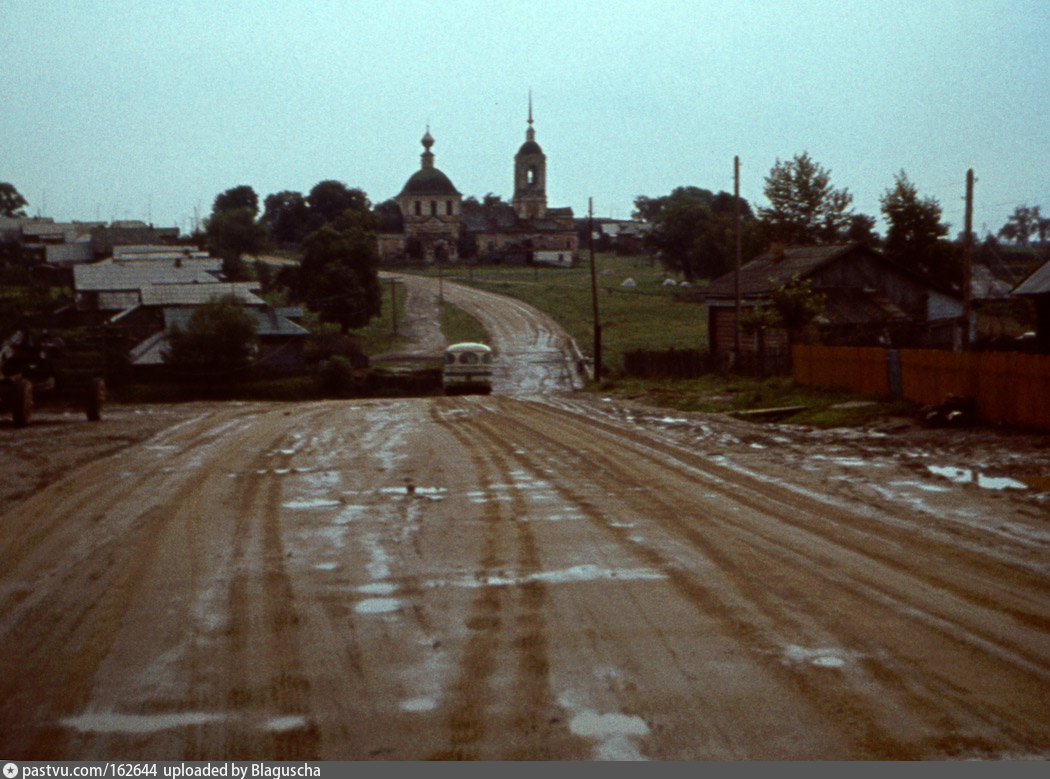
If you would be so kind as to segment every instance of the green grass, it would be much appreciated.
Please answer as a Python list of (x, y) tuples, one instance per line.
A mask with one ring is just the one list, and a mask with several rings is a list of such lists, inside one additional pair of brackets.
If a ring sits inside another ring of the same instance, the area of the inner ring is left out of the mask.
[(487, 343), (489, 338), (488, 333), (477, 319), (461, 309), (443, 302), (441, 328), (446, 340), (450, 344), (464, 342), (474, 342)]
[[(372, 319), (368, 325), (353, 331), (353, 335), (359, 342), (364, 353), (370, 355), (375, 355), (398, 351), (412, 343), (401, 334), (401, 324), (404, 320), (404, 305), (405, 293), (401, 285), (393, 285), (387, 281), (381, 284), (382, 292), (381, 315)], [(397, 333), (394, 332), (394, 316), (391, 312), (392, 302), (396, 309)]]
[(682, 380), (653, 380), (626, 378), (605, 380), (594, 387), (605, 394), (638, 400), (651, 405), (683, 411), (722, 413), (760, 409), (803, 406), (806, 410), (778, 419), (783, 422), (826, 428), (850, 426), (870, 426), (883, 420), (916, 416), (918, 409), (914, 403), (854, 395), (844, 391), (815, 389), (797, 385), (790, 377), (755, 378), (716, 374), (710, 374), (696, 379)]

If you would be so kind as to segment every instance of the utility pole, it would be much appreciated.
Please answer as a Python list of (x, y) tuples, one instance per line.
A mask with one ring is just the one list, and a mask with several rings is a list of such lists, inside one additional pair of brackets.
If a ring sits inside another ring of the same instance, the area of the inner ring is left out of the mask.
[(966, 198), (964, 228), (964, 267), (963, 290), (963, 319), (961, 337), (961, 348), (966, 351), (969, 347), (972, 300), (972, 258), (973, 254), (972, 225), (974, 175), (973, 169), (968, 169), (966, 179)]
[(601, 353), (601, 325), (599, 317), (595, 262), (593, 239), (593, 198), (589, 198), (588, 219), (588, 237), (590, 261), (594, 340), (594, 380), (600, 380), (602, 364)]
[(741, 349), (741, 297), (740, 280), (741, 258), (741, 232), (739, 188), (740, 180), (740, 163), (739, 156), (734, 156), (734, 210), (735, 244), (734, 288), (735, 302), (734, 331), (734, 365), (739, 362)]

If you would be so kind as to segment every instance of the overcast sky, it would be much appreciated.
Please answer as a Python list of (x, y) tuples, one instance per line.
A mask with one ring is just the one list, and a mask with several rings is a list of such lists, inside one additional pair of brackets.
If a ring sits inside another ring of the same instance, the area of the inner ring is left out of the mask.
[(741, 193), (755, 206), (767, 205), (761, 190), (772, 165), (804, 151), (831, 171), (833, 186), (850, 189), (856, 210), (879, 218), (879, 199), (903, 168), (924, 196), (937, 197), (954, 234), (962, 228), (966, 169), (976, 171), (974, 230), (996, 232), (1017, 205), (1050, 205), (1050, 0), (808, 0), (636, 0), (495, 2), (344, 0), (51, 0), (1, 0), (0, 12), (0, 180), (12, 183), (30, 203), (28, 211), (63, 220), (141, 219), (188, 230), (195, 216), (206, 217), (218, 192), (248, 183), (261, 197), (283, 190), (307, 192), (319, 181), (332, 178), (363, 189), (374, 204), (393, 197), (419, 165), (420, 140), (429, 121), (436, 162), (464, 195), (512, 195), (512, 159), (525, 136), (528, 92), (532, 88), (536, 135), (547, 156), (548, 203), (586, 215), (590, 196), (597, 216), (629, 217), (637, 195), (660, 196), (683, 184), (732, 192), (733, 155), (741, 156)]

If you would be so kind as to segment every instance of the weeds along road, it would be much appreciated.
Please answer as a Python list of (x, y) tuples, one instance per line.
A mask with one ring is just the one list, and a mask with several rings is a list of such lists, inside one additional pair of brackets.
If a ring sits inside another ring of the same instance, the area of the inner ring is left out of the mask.
[(952, 481), (930, 468), (948, 465), (928, 442), (790, 432), (708, 416), (653, 413), (587, 396), (505, 397), (477, 397), (272, 404), (195, 404), (148, 437), (81, 465), (1, 509), (0, 534), (0, 754), (7, 759), (666, 759), (1044, 758), (1050, 755), (1050, 582), (1045, 495)]

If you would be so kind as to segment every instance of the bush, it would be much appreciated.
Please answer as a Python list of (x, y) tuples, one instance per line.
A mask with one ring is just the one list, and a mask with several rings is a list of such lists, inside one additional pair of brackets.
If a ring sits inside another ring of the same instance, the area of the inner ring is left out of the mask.
[(359, 393), (361, 388), (361, 383), (355, 374), (355, 369), (350, 359), (341, 355), (334, 355), (325, 362), (320, 374), (322, 387), (326, 395), (330, 395), (338, 397), (351, 397)]

